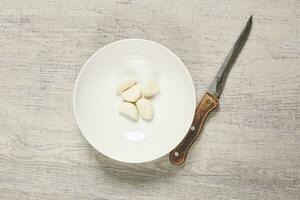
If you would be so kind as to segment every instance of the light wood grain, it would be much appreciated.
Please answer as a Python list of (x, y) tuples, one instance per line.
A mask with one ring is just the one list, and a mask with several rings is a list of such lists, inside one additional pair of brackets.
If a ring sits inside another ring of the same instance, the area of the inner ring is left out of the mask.
[[(0, 0), (0, 174), (0, 199), (185, 199), (300, 199), (300, 17), (300, 2), (296, 0), (202, 1), (197, 0), (181, 1), (156, 0), (150, 1), (120, 0), (111, 1), (107, 0), (55, 0), (47, 1), (25, 0)], [(85, 140), (78, 129), (73, 116), (72, 105), (72, 93), (75, 80), (83, 63), (98, 49), (115, 40), (126, 38), (143, 38), (153, 40), (167, 46), (181, 58), (191, 72), (196, 88), (199, 101), (251, 13), (254, 17), (252, 32), (230, 75), (220, 101), (220, 108), (208, 120), (204, 127), (203, 134), (193, 147), (184, 166), (178, 168), (171, 165), (166, 156), (154, 162), (139, 165), (125, 164), (113, 161), (97, 153)]]

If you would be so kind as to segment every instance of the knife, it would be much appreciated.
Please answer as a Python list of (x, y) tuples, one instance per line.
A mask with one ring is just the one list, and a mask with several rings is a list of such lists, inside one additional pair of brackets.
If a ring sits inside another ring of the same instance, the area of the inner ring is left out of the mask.
[(219, 104), (219, 98), (224, 86), (229, 73), (236, 59), (244, 45), (247, 39), (251, 29), (252, 23), (252, 14), (247, 22), (245, 27), (240, 34), (229, 53), (225, 59), (213, 81), (198, 106), (197, 106), (192, 124), (187, 134), (181, 142), (175, 149), (170, 152), (169, 157), (170, 162), (175, 165), (178, 166), (184, 163), (186, 159), (189, 149), (199, 136), (203, 127), (205, 121), (208, 116)]

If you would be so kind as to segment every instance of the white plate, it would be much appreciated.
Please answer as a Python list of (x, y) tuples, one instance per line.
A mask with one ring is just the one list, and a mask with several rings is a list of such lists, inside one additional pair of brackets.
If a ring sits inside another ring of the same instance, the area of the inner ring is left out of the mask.
[[(102, 48), (93, 55), (84, 65), (79, 74), (75, 85), (73, 97), (73, 104), (76, 120), (81, 131), (89, 143), (96, 149), (103, 154), (113, 159), (120, 161), (134, 163), (138, 163), (150, 161), (163, 156), (168, 153), (180, 143), (190, 127), (194, 115), (196, 100), (195, 89), (190, 75), (183, 63), (175, 54), (165, 47), (157, 43), (151, 41), (139, 39), (127, 39), (114, 42)], [(141, 86), (147, 79), (153, 79), (158, 81), (160, 85), (160, 93), (151, 100), (153, 104), (155, 113), (152, 121), (148, 122), (140, 118), (137, 122), (131, 121), (118, 113), (118, 105), (122, 101), (120, 97), (116, 95), (115, 90), (116, 84), (123, 78), (129, 76), (135, 76)]]

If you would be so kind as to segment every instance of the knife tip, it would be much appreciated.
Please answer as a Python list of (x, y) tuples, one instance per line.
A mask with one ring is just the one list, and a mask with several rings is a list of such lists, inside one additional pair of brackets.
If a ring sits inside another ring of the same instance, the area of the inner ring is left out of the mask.
[(253, 22), (252, 21), (252, 15), (250, 15), (249, 21)]
[(251, 26), (252, 24), (252, 16), (251, 14), (247, 22), (247, 26)]

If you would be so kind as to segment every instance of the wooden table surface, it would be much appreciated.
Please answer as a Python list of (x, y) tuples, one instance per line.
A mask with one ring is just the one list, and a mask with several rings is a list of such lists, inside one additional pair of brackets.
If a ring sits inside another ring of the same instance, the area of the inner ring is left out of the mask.
[[(0, 0), (0, 178), (0, 199), (175, 199), (300, 199), (300, 1), (294, 0), (203, 1), (195, 0), (184, 1), (158, 0), (146, 1), (124, 0), (54, 0), (48, 1), (26, 0)], [(80, 132), (74, 119), (72, 107), (72, 94), (75, 80), (83, 64), (96, 50), (113, 41), (126, 38), (143, 38), (156, 41), (168, 47), (180, 57), (189, 69), (193, 78), (199, 100), (204, 93), (246, 21), (251, 14), (254, 18), (252, 31), (247, 43), (232, 70), (220, 100), (220, 107), (206, 123), (202, 136), (193, 147), (184, 166), (176, 168), (170, 164), (166, 156), (154, 162), (143, 164), (126, 164), (113, 161), (97, 152), (89, 145)]]

